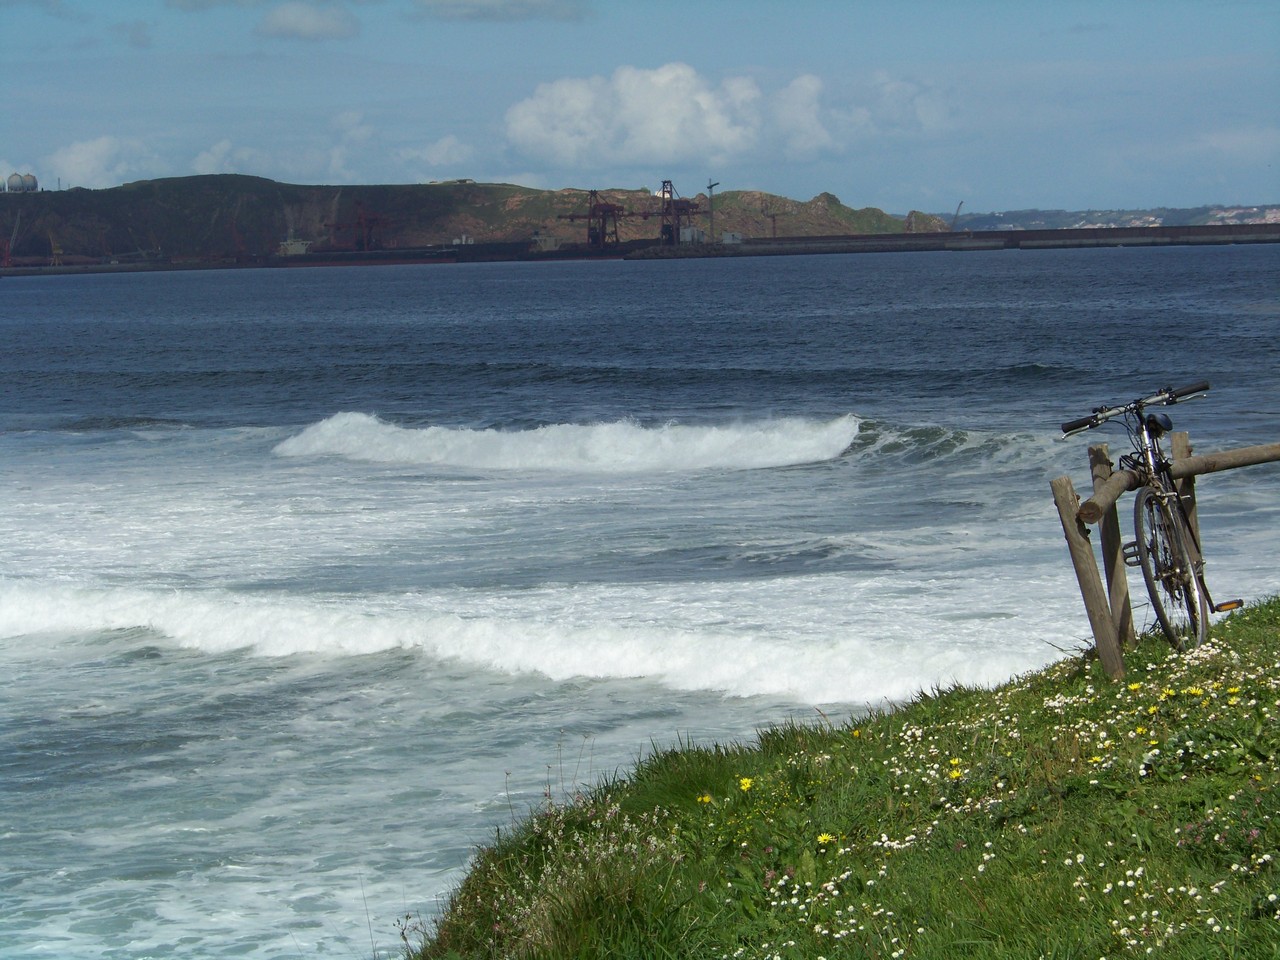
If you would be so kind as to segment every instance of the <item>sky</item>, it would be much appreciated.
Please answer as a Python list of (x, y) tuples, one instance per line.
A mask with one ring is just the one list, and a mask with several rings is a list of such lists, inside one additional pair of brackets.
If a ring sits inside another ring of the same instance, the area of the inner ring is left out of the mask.
[(684, 197), (715, 190), (760, 190), (801, 200), (829, 191), (850, 207), (877, 207), (891, 213), (1052, 209), (1080, 210), (1280, 203), (1280, 0), (0, 0), (0, 53), (7, 104), (0, 114), (0, 174), (33, 172), (43, 188), (101, 188), (158, 177), (235, 172), (305, 184), (410, 183), (462, 178), (546, 188), (655, 188), (668, 179)]

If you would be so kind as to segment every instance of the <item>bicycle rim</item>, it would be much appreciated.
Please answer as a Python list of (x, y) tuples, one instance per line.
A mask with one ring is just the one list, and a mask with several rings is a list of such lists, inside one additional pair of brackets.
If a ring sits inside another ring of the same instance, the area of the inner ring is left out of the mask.
[(1180, 519), (1151, 487), (1144, 487), (1138, 492), (1134, 518), (1140, 564), (1154, 612), (1167, 639), (1178, 650), (1192, 649), (1202, 643), (1207, 637), (1207, 604), (1185, 545), (1185, 533)]

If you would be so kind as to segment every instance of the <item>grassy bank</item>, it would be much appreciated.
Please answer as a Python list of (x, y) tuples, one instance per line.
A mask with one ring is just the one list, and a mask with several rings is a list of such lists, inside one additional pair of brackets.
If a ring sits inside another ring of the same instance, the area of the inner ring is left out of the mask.
[(643, 760), (629, 777), (537, 812), (482, 851), (440, 921), (424, 926), (406, 917), (406, 944), (418, 958), (836, 958), (919, 958), (1280, 957), (1280, 771), (1280, 602), (1279, 598), (1243, 611), (1217, 625), (1207, 646), (1180, 657), (1151, 637), (1126, 656), (1127, 680), (1109, 683), (1095, 662), (1076, 657), (992, 691), (958, 689), (926, 695), (899, 709), (836, 726), (794, 726), (762, 733), (753, 745), (672, 749)]

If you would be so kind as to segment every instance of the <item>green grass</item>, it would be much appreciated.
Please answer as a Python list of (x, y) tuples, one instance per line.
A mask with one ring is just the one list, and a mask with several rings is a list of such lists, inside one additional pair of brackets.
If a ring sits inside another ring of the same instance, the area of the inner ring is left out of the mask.
[(1150, 636), (1126, 655), (1126, 680), (1109, 682), (1095, 661), (1078, 656), (994, 690), (938, 690), (890, 712), (818, 728), (796, 724), (762, 733), (750, 746), (683, 746), (645, 758), (629, 776), (539, 811), (481, 851), (441, 918), (426, 924), (406, 917), (405, 948), (415, 958), (921, 958), (1280, 957), (1280, 900), (1277, 750), (1280, 746), (1280, 598), (1224, 619), (1203, 648), (1180, 656)]

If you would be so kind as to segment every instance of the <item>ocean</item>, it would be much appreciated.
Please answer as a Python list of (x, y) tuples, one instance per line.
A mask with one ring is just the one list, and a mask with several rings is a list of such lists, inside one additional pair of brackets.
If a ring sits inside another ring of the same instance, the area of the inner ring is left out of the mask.
[[(252, 270), (4, 278), (0, 293), (0, 958), (367, 958), (398, 954), (397, 918), (433, 916), (479, 845), (538, 804), (621, 774), (647, 752), (678, 743), (745, 742), (770, 723), (839, 720), (953, 683), (992, 685), (1083, 649), (1090, 634), (1048, 485), (1064, 472), (1086, 488), (1088, 443), (1125, 447), (1120, 430), (1061, 440), (1059, 423), (1163, 386), (1210, 379), (1210, 395), (1168, 411), (1201, 452), (1276, 441), (1280, 396), (1280, 245)], [(1198, 490), (1211, 590), (1252, 599), (1280, 592), (1275, 556), (1280, 470), (1273, 464), (1203, 477)]]

